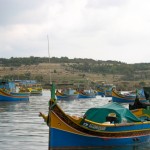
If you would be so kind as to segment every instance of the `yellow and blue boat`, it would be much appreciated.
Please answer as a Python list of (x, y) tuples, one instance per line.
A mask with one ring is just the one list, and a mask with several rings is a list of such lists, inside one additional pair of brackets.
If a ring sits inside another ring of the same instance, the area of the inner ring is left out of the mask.
[[(134, 103), (135, 99), (137, 94), (134, 94), (124, 95), (115, 90), (112, 90), (112, 100), (113, 102), (126, 103)], [(142, 102), (147, 102), (146, 97), (143, 95), (139, 95), (139, 100)]]
[(34, 87), (29, 87), (28, 89), (30, 93), (30, 96), (41, 96), (43, 91), (43, 89), (42, 88)]
[(78, 92), (74, 92), (73, 89), (71, 93), (67, 92), (68, 93), (61, 92), (57, 90), (56, 91), (56, 96), (57, 100), (71, 100), (78, 99)]
[(29, 101), (29, 96), (25, 96), (13, 95), (7, 92), (2, 89), (0, 89), (0, 102), (10, 102), (23, 101)]
[(103, 88), (99, 87), (95, 90), (97, 91), (97, 95), (99, 95), (103, 97), (105, 96), (105, 90)]
[(105, 96), (106, 97), (112, 97), (112, 89), (115, 89), (117, 87), (115, 85), (111, 84), (104, 84), (100, 85), (97, 85), (96, 87), (97, 95), (99, 95), (103, 97)]
[(87, 90), (80, 90), (82, 91), (78, 91), (78, 97), (79, 99), (86, 98), (95, 98), (96, 97), (96, 93), (92, 90), (93, 91)]
[[(90, 108), (83, 117), (79, 117), (71, 116), (65, 113), (57, 104), (55, 97), (55, 88), (53, 84), (51, 92), (51, 97), (48, 116), (46, 116), (40, 112), (40, 116), (42, 116), (49, 127), (49, 149), (63, 149), (86, 148), (91, 148), (119, 146), (133, 145), (148, 142), (150, 141), (150, 122), (147, 118), (146, 120), (141, 119), (140, 116), (137, 116), (128, 109), (124, 107), (118, 103), (111, 102), (103, 106), (98, 107), (94, 108)], [(150, 117), (149, 112), (147, 115), (148, 118)]]

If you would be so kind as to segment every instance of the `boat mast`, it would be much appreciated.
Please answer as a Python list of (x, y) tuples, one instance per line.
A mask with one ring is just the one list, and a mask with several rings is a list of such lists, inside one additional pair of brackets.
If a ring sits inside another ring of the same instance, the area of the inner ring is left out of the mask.
[[(50, 57), (49, 44), (49, 36), (47, 34), (48, 46), (48, 51), (49, 61), (49, 65), (50, 63)], [(49, 81), (51, 85), (51, 66), (49, 69)]]

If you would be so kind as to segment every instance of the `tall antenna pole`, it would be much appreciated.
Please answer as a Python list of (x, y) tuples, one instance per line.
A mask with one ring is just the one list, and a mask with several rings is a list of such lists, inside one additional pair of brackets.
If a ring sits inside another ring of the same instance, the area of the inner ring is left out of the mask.
[[(49, 65), (50, 63), (50, 57), (49, 44), (49, 36), (47, 34), (48, 46), (48, 51), (49, 61)], [(51, 66), (49, 69), (49, 81), (51, 85)]]

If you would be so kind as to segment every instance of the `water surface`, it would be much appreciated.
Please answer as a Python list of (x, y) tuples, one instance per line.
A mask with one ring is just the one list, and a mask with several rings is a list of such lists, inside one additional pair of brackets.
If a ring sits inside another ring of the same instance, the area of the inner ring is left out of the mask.
[[(50, 91), (46, 91), (45, 89), (42, 96), (31, 96), (29, 102), (12, 102), (8, 103), (2, 102), (0, 104), (0, 150), (47, 150), (48, 148), (48, 128), (41, 117), (38, 116), (40, 111), (46, 114), (48, 113), (48, 102), (50, 98)], [(97, 98), (91, 99), (81, 99), (69, 101), (58, 101), (58, 104), (67, 114), (74, 115), (82, 116), (88, 108), (108, 103), (111, 99), (112, 98), (103, 98), (99, 96), (95, 97)], [(149, 143), (147, 144), (140, 145), (129, 147), (120, 147), (104, 148), (88, 149), (91, 150), (143, 150), (150, 149)]]

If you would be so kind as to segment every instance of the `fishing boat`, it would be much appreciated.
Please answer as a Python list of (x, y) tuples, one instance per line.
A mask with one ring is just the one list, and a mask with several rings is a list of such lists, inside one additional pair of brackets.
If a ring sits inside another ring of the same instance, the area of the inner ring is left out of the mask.
[(21, 101), (29, 101), (29, 96), (16, 96), (11, 94), (7, 92), (2, 89), (0, 89), (0, 101), (3, 102), (8, 102)]
[[(122, 94), (116, 90), (113, 89), (112, 92), (112, 100), (113, 102), (126, 103), (134, 103), (134, 101), (136, 97), (136, 93), (132, 94), (133, 93), (126, 94)], [(147, 101), (144, 95), (139, 94), (139, 100), (143, 102), (146, 102)]]
[(92, 90), (93, 91), (89, 90), (85, 91), (87, 90), (79, 90), (81, 91), (77, 91), (79, 92), (78, 96), (79, 100), (81, 98), (95, 98), (96, 97), (96, 93)]
[(24, 86), (20, 86), (19, 89), (20, 90), (17, 92), (23, 93), (27, 93), (25, 92), (29, 93), (30, 92), (28, 88)]
[(41, 96), (42, 94), (42, 88), (34, 87), (29, 87), (28, 89), (30, 93), (30, 96)]
[(101, 96), (104, 97), (105, 95), (105, 91), (101, 88), (100, 87), (96, 89), (97, 94), (96, 92), (96, 94)]
[(27, 93), (25, 94), (30, 94), (30, 96), (39, 96), (40, 95), (41, 97), (43, 90), (43, 89), (40, 83), (36, 83), (38, 82), (35, 80), (21, 80), (19, 84), (20, 85), (19, 89), (18, 94), (21, 93), (19, 94), (23, 93), (21, 94), (25, 93), (23, 94)]
[(131, 110), (133, 114), (139, 117), (140, 117), (141, 120), (146, 121), (144, 120), (149, 120), (150, 122), (150, 103), (148, 102), (145, 103), (140, 101), (138, 96), (137, 95), (133, 104), (129, 104), (129, 110)]
[(96, 87), (97, 95), (101, 95), (102, 97), (106, 96), (104, 97), (112, 97), (112, 89), (115, 89), (117, 87), (115, 85), (111, 84), (104, 84), (100, 85), (97, 85)]
[[(83, 117), (78, 117), (69, 115), (64, 112), (58, 105), (55, 98), (55, 87), (53, 84), (51, 92), (51, 97), (50, 101), (49, 112), (47, 116), (41, 113), (38, 115), (42, 116), (49, 127), (49, 149), (63, 149), (92, 148), (105, 147), (134, 145), (144, 143), (150, 141), (150, 120), (141, 120), (141, 118), (133, 114), (131, 111), (120, 104), (119, 103), (111, 102), (103, 106), (88, 109), (85, 113)], [(147, 115), (149, 119), (150, 115)]]
[(57, 90), (56, 89), (56, 94), (57, 100), (73, 100), (78, 98), (78, 93), (77, 92), (73, 90), (69, 90), (66, 92), (61, 92)]

